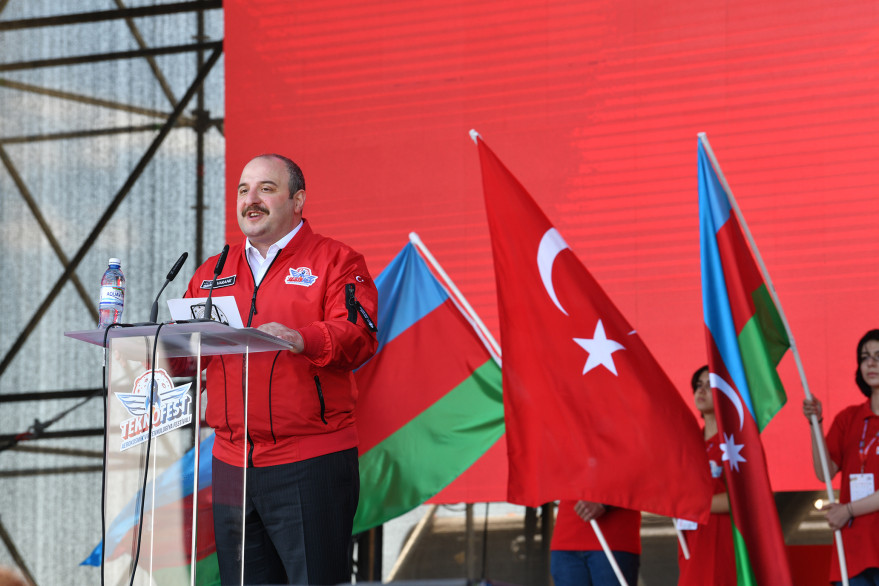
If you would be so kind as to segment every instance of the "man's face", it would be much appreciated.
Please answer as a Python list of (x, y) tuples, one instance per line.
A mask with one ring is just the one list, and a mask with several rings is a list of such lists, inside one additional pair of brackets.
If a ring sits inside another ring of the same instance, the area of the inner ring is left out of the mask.
[(299, 223), (305, 199), (305, 192), (300, 190), (290, 198), (287, 169), (283, 162), (273, 157), (262, 157), (251, 160), (243, 169), (238, 188), (237, 203), (238, 220), (240, 228), (254, 246), (264, 255), (270, 245), (278, 241), (289, 232)]

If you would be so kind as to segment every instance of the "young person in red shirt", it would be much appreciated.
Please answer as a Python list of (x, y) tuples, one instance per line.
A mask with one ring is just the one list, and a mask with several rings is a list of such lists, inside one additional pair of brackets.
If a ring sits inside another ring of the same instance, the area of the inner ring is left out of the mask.
[[(825, 507), (827, 519), (832, 529), (841, 531), (850, 586), (879, 586), (879, 499), (876, 495), (876, 483), (879, 478), (879, 330), (875, 329), (867, 332), (858, 343), (855, 382), (867, 401), (847, 407), (835, 417), (825, 440), (829, 460), (828, 464), (831, 478), (841, 471), (840, 502)], [(812, 414), (817, 416), (820, 425), (823, 421), (821, 401), (804, 399), (803, 411), (808, 420)], [(818, 480), (824, 481), (815, 435), (810, 431), (813, 450), (813, 466)], [(833, 554), (830, 580), (838, 584), (842, 581), (838, 556)]]
[(551, 573), (555, 586), (615, 586), (620, 583), (589, 521), (595, 519), (627, 583), (633, 586), (638, 584), (641, 547), (640, 534), (641, 512), (585, 501), (562, 500), (559, 504), (551, 545)]
[(713, 480), (713, 493), (708, 525), (695, 525), (685, 522), (679, 522), (690, 553), (690, 560), (685, 559), (680, 545), (678, 553), (679, 573), (678, 586), (701, 586), (707, 584), (718, 586), (735, 586), (737, 582), (734, 547), (728, 493), (723, 476), (722, 457), (708, 366), (703, 366), (694, 373), (691, 379), (695, 405), (704, 422), (703, 431), (706, 447), (706, 458)]

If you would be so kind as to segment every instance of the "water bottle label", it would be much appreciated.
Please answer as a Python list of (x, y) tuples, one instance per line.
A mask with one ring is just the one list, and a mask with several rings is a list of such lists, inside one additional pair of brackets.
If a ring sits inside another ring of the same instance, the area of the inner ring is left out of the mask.
[(100, 305), (119, 306), (123, 306), (124, 294), (124, 288), (113, 286), (102, 286), (100, 290)]

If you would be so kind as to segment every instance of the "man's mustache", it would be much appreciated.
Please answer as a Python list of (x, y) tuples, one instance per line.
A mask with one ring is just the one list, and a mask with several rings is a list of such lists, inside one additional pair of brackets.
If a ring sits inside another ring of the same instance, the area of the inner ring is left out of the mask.
[(252, 211), (257, 211), (262, 213), (269, 214), (269, 211), (266, 207), (256, 204), (249, 206), (242, 211), (240, 215), (245, 216)]

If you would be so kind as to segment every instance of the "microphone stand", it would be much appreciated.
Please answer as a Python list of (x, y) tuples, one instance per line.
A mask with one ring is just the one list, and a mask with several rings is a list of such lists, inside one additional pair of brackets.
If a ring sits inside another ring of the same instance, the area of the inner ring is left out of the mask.
[(217, 280), (223, 269), (229, 248), (229, 244), (226, 244), (223, 249), (217, 262), (210, 288), (204, 307), (204, 314), (200, 321), (213, 321), (211, 315), (213, 307), (212, 306), (212, 296)]
[(169, 272), (164, 283), (161, 288), (154, 301), (151, 309), (149, 323), (154, 324), (157, 322), (158, 310), (158, 300), (161, 294), (167, 286), (177, 275), (188, 256), (188, 252), (184, 252), (179, 258)]
[(130, 325), (134, 326), (157, 325), (158, 309), (158, 300), (164, 290), (170, 282), (174, 280), (188, 257), (188, 252), (184, 252), (175, 263), (167, 275), (165, 281), (157, 295), (152, 305), (150, 313), (149, 321), (133, 324)]

